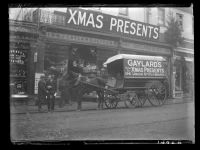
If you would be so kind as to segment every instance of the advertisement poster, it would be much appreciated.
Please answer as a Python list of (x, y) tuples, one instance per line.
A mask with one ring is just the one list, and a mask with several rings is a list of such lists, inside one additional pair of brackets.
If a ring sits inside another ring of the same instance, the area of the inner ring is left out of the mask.
[(141, 77), (165, 77), (167, 75), (167, 71), (166, 66), (167, 68), (167, 63), (166, 61), (150, 60), (146, 60), (128, 59), (124, 59), (124, 75), (126, 78)]
[(35, 84), (34, 93), (37, 94), (38, 94), (38, 83), (40, 79), (41, 76), (45, 74), (43, 73), (35, 73)]

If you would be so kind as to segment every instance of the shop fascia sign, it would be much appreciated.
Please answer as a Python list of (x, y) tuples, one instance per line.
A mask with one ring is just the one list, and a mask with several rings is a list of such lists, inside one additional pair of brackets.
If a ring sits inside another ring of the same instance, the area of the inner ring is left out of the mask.
[(88, 42), (92, 44), (102, 45), (106, 46), (117, 47), (117, 42), (113, 41), (114, 40), (110, 40), (95, 38), (83, 36), (80, 36), (76, 35), (66, 34), (51, 32), (46, 32), (46, 36), (48, 37), (57, 39), (62, 40), (67, 40), (69, 41), (88, 43)]
[(31, 32), (36, 32), (32, 29), (26, 28), (24, 27), (20, 27), (10, 26), (9, 30), (12, 31), (18, 32), (16, 31), (22, 32), (26, 32), (30, 33)]
[(159, 39), (159, 34), (160, 30), (159, 26), (152, 25), (136, 21), (121, 17), (114, 16), (93, 11), (80, 9), (76, 8), (68, 8), (66, 13), (65, 20), (65, 26), (69, 27), (74, 28), (82, 29), (97, 32), (101, 32), (108, 33), (120, 36), (123, 36), (131, 38), (138, 38), (148, 40), (153, 40), (155, 41)]

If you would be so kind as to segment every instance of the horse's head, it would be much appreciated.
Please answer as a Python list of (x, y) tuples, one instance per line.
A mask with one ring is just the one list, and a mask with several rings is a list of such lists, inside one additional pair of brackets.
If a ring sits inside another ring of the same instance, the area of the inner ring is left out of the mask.
[(73, 86), (71, 87), (76, 86), (79, 84), (79, 83), (81, 79), (82, 75), (71, 71), (69, 71), (68, 74), (65, 75), (65, 79), (70, 82), (67, 82), (71, 85), (69, 86)]

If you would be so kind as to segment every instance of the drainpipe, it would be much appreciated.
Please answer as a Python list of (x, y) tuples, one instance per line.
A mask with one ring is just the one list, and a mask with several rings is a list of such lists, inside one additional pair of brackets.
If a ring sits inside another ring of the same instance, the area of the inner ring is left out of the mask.
[(175, 83), (176, 69), (174, 65), (176, 57), (175, 56), (175, 51), (174, 53), (175, 49), (173, 48), (172, 47), (172, 52), (171, 63), (172, 67), (171, 65), (172, 69), (172, 74), (171, 78), (172, 76), (171, 80), (171, 84), (172, 90), (171, 89), (172, 93), (172, 98), (175, 98)]
[(122, 41), (121, 37), (119, 38), (118, 47), (117, 54), (120, 54), (121, 52), (121, 47)]

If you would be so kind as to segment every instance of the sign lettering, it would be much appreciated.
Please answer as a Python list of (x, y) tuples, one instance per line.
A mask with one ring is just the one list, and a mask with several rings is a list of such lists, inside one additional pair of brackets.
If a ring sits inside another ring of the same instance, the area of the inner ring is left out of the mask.
[(142, 38), (148, 40), (158, 40), (159, 38), (159, 27), (157, 26), (152, 25), (140, 22), (127, 19), (120, 17), (116, 17), (111, 15), (105, 14), (99, 12), (95, 12), (87, 10), (72, 8), (68, 8), (68, 10), (66, 16), (66, 26), (73, 27), (81, 27), (87, 30), (90, 30), (109, 33), (126, 36), (133, 38)]
[(165, 77), (167, 74), (166, 65), (166, 61), (150, 60), (145, 60), (129, 59), (125, 59), (124, 62), (124, 73), (125, 77)]
[[(118, 17), (102, 13), (89, 10), (86, 10), (78, 8), (68, 8), (66, 13), (64, 13), (61, 16), (65, 18), (65, 22), (63, 25), (69, 28), (77, 29), (81, 29), (89, 31), (98, 32), (102, 32), (108, 34), (112, 34), (118, 36), (123, 36), (131, 38), (137, 38), (147, 40), (155, 40), (153, 41), (159, 40), (159, 33), (160, 29), (159, 26), (157, 26), (125, 18), (118, 16)], [(57, 14), (51, 14), (52, 16), (49, 16), (49, 14), (45, 14), (47, 15), (42, 15), (43, 18), (39, 21), (46, 23), (53, 23), (52, 20), (53, 16), (58, 16)], [(45, 19), (44, 16), (49, 17), (49, 19)]]

